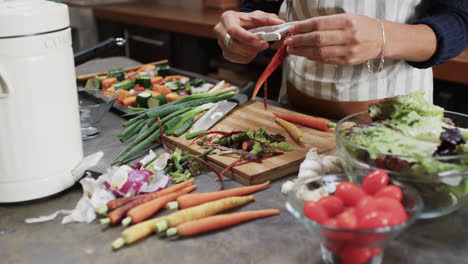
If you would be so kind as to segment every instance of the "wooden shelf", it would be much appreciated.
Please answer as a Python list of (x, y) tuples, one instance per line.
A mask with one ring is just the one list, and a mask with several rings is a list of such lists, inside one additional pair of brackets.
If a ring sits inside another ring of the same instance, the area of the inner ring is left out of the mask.
[(181, 5), (168, 5), (157, 3), (132, 3), (105, 5), (92, 7), (94, 15), (97, 19), (101, 19), (110, 21), (123, 23), (146, 27), (161, 30), (186, 34), (201, 37), (215, 39), (213, 28), (219, 20), (221, 15), (225, 11), (217, 9), (198, 7), (200, 8), (188, 7)]

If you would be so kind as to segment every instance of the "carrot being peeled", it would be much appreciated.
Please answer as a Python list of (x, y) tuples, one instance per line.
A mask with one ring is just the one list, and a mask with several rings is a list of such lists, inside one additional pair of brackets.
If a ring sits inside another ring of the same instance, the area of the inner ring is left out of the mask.
[(299, 124), (308, 127), (328, 132), (330, 128), (335, 127), (335, 123), (334, 123), (327, 119), (323, 118), (309, 116), (307, 115), (297, 114), (291, 115), (293, 114), (286, 114), (275, 112), (272, 113), (277, 117), (292, 123)]
[(304, 133), (297, 127), (293, 124), (280, 118), (275, 118), (275, 121), (283, 127), (293, 139), (296, 143), (300, 145), (304, 145), (305, 141), (304, 140)]
[[(287, 48), (287, 46), (284, 41), (282, 45), (277, 51), (268, 65), (257, 81), (252, 96), (252, 100), (254, 100), (259, 91), (261, 86), (265, 83), (268, 77), (281, 65), (284, 60), (288, 55), (286, 48)], [(267, 89), (265, 85), (264, 96), (265, 111), (267, 107), (266, 100), (267, 99), (266, 94)]]
[(251, 220), (269, 216), (278, 215), (280, 212), (276, 209), (265, 209), (263, 210), (257, 210), (247, 211), (225, 214), (211, 216), (200, 219), (187, 222), (179, 225), (175, 228), (171, 228), (166, 231), (167, 236), (171, 236), (177, 234), (180, 236), (189, 236), (211, 231), (238, 224)]
[(267, 182), (261, 184), (249, 186), (235, 188), (226, 190), (212, 192), (196, 193), (186, 194), (181, 196), (177, 198), (178, 206), (183, 209), (199, 205), (204, 203), (213, 201), (228, 197), (236, 196), (240, 196), (253, 193), (261, 190), (269, 185), (270, 181), (265, 181)]
[(131, 221), (132, 224), (135, 224), (141, 222), (151, 216), (165, 206), (168, 202), (176, 200), (180, 196), (188, 193), (192, 191), (198, 187), (195, 184), (180, 190), (163, 196), (158, 198), (139, 205), (135, 207), (128, 211), (127, 216), (128, 217), (121, 221), (124, 226)]
[(241, 196), (229, 197), (188, 208), (177, 211), (169, 215), (163, 220), (155, 224), (155, 231), (160, 232), (164, 231), (170, 227), (174, 227), (186, 222), (198, 219), (216, 214), (222, 211), (228, 210), (245, 204), (254, 200), (256, 198), (252, 195), (248, 196)]

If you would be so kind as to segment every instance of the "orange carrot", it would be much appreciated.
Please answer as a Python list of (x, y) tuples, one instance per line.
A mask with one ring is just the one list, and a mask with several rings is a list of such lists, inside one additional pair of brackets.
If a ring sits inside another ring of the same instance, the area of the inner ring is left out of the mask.
[(136, 96), (128, 96), (130, 97), (126, 97), (123, 101), (124, 106), (129, 107), (127, 106), (132, 106), (136, 105)]
[(162, 94), (162, 95), (166, 95), (172, 93), (172, 91), (166, 86), (165, 85), (153, 84), (152, 86), (154, 91), (156, 91)]
[(147, 218), (151, 216), (162, 208), (165, 207), (168, 202), (176, 200), (180, 196), (188, 193), (192, 191), (197, 188), (196, 184), (183, 189), (163, 196), (158, 198), (139, 205), (133, 208), (127, 212), (127, 217), (131, 217), (131, 224), (135, 224), (147, 219)]
[(168, 102), (171, 102), (179, 100), (182, 97), (176, 93), (170, 93), (166, 95), (166, 98)]
[[(259, 78), (255, 86), (254, 92), (253, 92), (252, 96), (252, 100), (254, 100), (262, 85), (267, 79), (282, 63), (287, 56), (288, 54), (286, 50), (287, 46), (284, 41), (282, 45), (280, 48), (275, 54), (270, 62), (264, 71)], [(265, 88), (264, 97), (265, 111), (267, 108), (267, 106), (266, 102), (267, 98), (266, 91), (266, 86)]]
[(164, 77), (167, 79), (175, 80), (179, 80), (183, 78), (188, 78), (188, 77), (181, 75), (171, 75)]
[(152, 76), (151, 79), (151, 84), (159, 83), (159, 82), (163, 81), (164, 78), (161, 76)]
[(314, 117), (305, 115), (297, 114), (293, 115), (289, 114), (284, 114), (276, 112), (272, 113), (277, 117), (290, 122), (302, 125), (323, 131), (329, 131), (329, 127), (334, 125), (333, 124), (330, 120), (324, 118)]
[(159, 92), (147, 89), (145, 91), (150, 93), (152, 97), (155, 97), (161, 95), (161, 93), (159, 93)]
[(109, 78), (107, 78), (102, 81), (102, 89), (106, 89), (110, 88), (110, 87), (113, 83), (117, 83), (117, 78), (113, 77)]
[(251, 220), (269, 216), (278, 215), (280, 212), (276, 209), (266, 209), (262, 210), (257, 210), (247, 211), (225, 214), (210, 216), (203, 218), (187, 222), (179, 225), (174, 229), (167, 229), (167, 236), (175, 235), (176, 233), (180, 236), (189, 236), (197, 234), (215, 230), (234, 225)]
[[(136, 199), (108, 213), (107, 216), (111, 224), (115, 224), (122, 220), (125, 216), (129, 210), (136, 206), (160, 197), (187, 187), (193, 184), (193, 179), (188, 181), (180, 183), (159, 191), (146, 195), (142, 196), (138, 199)], [(100, 223), (105, 223), (108, 222), (104, 220)]]
[(268, 181), (262, 184), (236, 188), (225, 190), (212, 192), (198, 193), (188, 194), (180, 196), (177, 200), (179, 207), (183, 209), (186, 208), (191, 207), (212, 201), (217, 200), (228, 197), (235, 196), (239, 196), (248, 194), (259, 191), (267, 186), (270, 182)]
[(117, 93), (118, 95), (118, 100), (122, 101), (123, 102), (125, 98), (133, 96), (134, 95), (130, 92), (124, 89), (119, 89)]

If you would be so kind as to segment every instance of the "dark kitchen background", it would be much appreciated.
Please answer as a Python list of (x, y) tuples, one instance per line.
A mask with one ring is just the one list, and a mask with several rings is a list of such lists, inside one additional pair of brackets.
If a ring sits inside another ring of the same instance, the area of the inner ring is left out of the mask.
[[(72, 30), (73, 46), (75, 52), (86, 49), (111, 37), (123, 37), (127, 39), (127, 43), (125, 47), (108, 53), (104, 56), (125, 56), (143, 63), (164, 59), (168, 59), (171, 66), (205, 75), (220, 80), (224, 80), (238, 86), (243, 86), (250, 81), (255, 81), (264, 69), (274, 52), (267, 51), (259, 55), (252, 63), (245, 65), (230, 63), (223, 58), (216, 40), (208, 35), (209, 29), (215, 24), (221, 13), (228, 9), (237, 9), (240, 5), (240, 0), (156, 0), (148, 1), (108, 0), (67, 0), (63, 2), (69, 5)], [(434, 103), (447, 109), (468, 114), (468, 49), (460, 56), (434, 69)], [(281, 76), (281, 72), (277, 71), (268, 81), (270, 91), (268, 98), (277, 99)], [(152, 12), (144, 11), (150, 5)], [(200, 24), (208, 30), (202, 32)], [(170, 10), (174, 10), (174, 14), (169, 14)]]

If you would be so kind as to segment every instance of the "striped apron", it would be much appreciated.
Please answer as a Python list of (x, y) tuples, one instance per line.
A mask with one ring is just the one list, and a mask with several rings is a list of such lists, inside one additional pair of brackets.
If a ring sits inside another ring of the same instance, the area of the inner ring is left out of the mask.
[[(376, 100), (410, 93), (421, 89), (425, 90), (425, 98), (432, 103), (432, 92), (433, 86), (432, 69), (419, 69), (411, 67), (404, 60), (390, 59), (385, 59), (384, 70), (378, 73), (369, 73), (366, 63), (350, 66), (340, 66), (318, 63), (299, 56), (289, 55), (283, 65), (283, 80), (279, 99), (280, 103), (287, 103), (286, 81), (291, 82), (296, 89), (305, 94), (316, 98), (335, 101), (354, 101), (358, 102)], [(284, 0), (279, 16), (288, 21), (297, 21), (319, 16), (343, 13), (358, 14), (400, 23), (408, 23), (415, 17), (418, 6), (424, 0)], [(378, 65), (379, 61), (377, 59), (374, 64)]]

